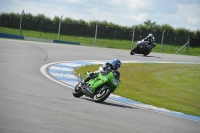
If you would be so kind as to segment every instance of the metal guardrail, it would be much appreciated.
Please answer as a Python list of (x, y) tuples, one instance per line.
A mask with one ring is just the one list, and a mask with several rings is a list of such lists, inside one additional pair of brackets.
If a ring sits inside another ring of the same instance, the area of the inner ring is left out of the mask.
[(0, 33), (0, 37), (5, 38), (18, 39), (30, 41), (46, 42), (53, 43), (57, 43), (68, 44), (81, 45), (79, 44), (81, 43), (77, 42), (64, 41), (56, 40), (47, 39), (33, 38), (27, 37), (15, 35), (10, 34)]

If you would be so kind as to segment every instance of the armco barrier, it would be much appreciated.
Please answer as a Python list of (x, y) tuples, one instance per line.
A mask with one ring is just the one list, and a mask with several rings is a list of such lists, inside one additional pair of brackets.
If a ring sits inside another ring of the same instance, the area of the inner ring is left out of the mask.
[(59, 40), (53, 40), (45, 39), (37, 38), (33, 38), (21, 36), (9, 34), (4, 33), (0, 33), (0, 37), (4, 38), (19, 39), (31, 41), (45, 42), (56, 43), (69, 44), (80, 45), (80, 43), (76, 42), (63, 41)]
[(24, 40), (31, 41), (45, 42), (53, 43), (53, 40), (48, 39), (34, 38), (28, 37), (24, 37)]
[(71, 44), (80, 45), (80, 43), (74, 42), (63, 41), (57, 40), (53, 40), (54, 43), (60, 43), (67, 44)]
[(4, 33), (0, 33), (0, 37), (7, 38), (17, 39), (21, 39), (24, 40), (24, 36), (13, 35)]

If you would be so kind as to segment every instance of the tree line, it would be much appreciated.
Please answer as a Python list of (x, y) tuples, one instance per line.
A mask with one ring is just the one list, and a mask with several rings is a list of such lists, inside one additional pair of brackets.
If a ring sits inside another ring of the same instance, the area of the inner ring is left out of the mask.
[[(168, 24), (159, 25), (155, 22), (151, 22), (151, 20), (148, 20), (143, 23), (138, 25), (134, 25), (130, 27), (124, 26), (120, 26), (120, 25), (105, 21), (98, 22), (98, 37), (103, 38), (113, 39), (113, 33), (117, 33), (115, 37), (118, 39), (131, 40), (132, 36), (133, 28), (136, 27), (136, 32), (138, 33), (146, 31), (147, 32), (157, 33), (161, 33), (165, 30), (165, 34), (172, 35), (186, 36), (190, 35), (190, 46), (196, 47), (200, 47), (200, 33), (199, 29), (195, 31), (190, 31), (189, 29), (181, 28), (174, 28)], [(35, 16), (29, 13), (22, 16), (22, 29), (27, 30), (46, 32), (58, 33), (58, 26), (60, 21), (60, 17), (56, 16), (52, 19), (42, 14), (39, 14)], [(94, 32), (96, 27), (97, 21), (91, 21), (87, 22), (81, 19), (79, 20), (75, 20), (67, 17), (67, 18), (62, 19), (61, 29), (60, 33), (64, 35), (81, 36), (89, 37), (94, 36)], [(18, 29), (19, 27), (20, 22), (21, 14), (13, 13), (1, 13), (0, 16), (0, 26), (3, 27)]]

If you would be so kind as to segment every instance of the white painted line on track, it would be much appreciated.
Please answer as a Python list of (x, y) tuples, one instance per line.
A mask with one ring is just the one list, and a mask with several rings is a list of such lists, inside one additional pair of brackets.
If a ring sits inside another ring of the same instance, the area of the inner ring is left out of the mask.
[[(58, 83), (72, 89), (74, 89), (74, 87), (78, 82), (77, 77), (73, 74), (73, 70), (79, 67), (87, 65), (102, 64), (111, 60), (94, 61), (92, 60), (83, 60), (81, 61), (63, 61), (50, 63), (45, 65), (40, 68), (40, 70), (43, 75), (57, 83)], [(200, 122), (200, 117), (196, 116), (189, 115), (179, 112), (168, 110), (164, 108), (159, 108), (151, 105), (143, 104), (143, 103), (132, 100), (113, 94), (111, 94), (107, 100), (110, 100), (119, 103), (127, 105), (131, 105), (131, 106), (139, 108), (156, 112), (169, 115), (178, 117), (195, 121)], [(164, 62), (150, 61), (122, 61), (122, 63), (167, 63), (186, 64), (200, 64), (200, 63), (190, 62)]]

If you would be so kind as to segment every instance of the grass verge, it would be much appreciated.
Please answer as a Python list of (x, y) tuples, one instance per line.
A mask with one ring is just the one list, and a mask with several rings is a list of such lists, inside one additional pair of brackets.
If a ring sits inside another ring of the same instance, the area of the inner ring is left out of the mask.
[[(115, 92), (115, 94), (134, 100), (144, 103), (159, 107), (165, 108), (171, 110), (193, 115), (200, 116), (200, 88), (199, 84), (200, 80), (200, 64), (157, 64), (151, 63), (153, 64), (127, 63), (121, 65), (119, 72), (121, 73), (121, 83), (119, 88)], [(93, 65), (89, 66), (84, 66), (74, 71), (77, 76), (80, 72), (84, 76), (86, 71), (96, 71), (100, 65)]]

